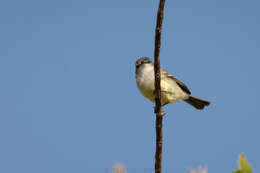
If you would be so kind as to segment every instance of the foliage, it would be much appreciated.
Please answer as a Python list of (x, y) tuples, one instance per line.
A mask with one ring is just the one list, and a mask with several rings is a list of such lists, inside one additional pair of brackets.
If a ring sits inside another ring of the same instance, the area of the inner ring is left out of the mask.
[(252, 169), (251, 165), (248, 161), (243, 154), (240, 154), (238, 160), (239, 169), (233, 172), (234, 173), (252, 173)]

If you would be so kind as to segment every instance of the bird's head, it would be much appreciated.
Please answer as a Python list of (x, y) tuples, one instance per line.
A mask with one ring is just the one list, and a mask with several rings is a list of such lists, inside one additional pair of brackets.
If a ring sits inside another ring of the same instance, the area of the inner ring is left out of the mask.
[(141, 65), (146, 64), (152, 64), (152, 61), (147, 57), (142, 57), (138, 59), (135, 64), (136, 65), (136, 69), (138, 69)]

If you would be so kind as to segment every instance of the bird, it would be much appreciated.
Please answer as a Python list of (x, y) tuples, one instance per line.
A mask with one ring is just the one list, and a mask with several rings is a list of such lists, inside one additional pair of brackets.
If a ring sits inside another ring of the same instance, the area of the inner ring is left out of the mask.
[[(184, 101), (189, 104), (195, 108), (200, 110), (204, 109), (205, 106), (209, 106), (210, 102), (191, 95), (191, 93), (188, 87), (182, 82), (175, 77), (170, 73), (164, 69), (160, 67), (161, 79), (161, 100), (162, 106), (180, 101)], [(154, 70), (154, 65), (152, 61), (147, 57), (142, 57), (137, 60), (136, 61), (135, 66), (136, 80), (137, 86), (142, 95), (148, 99), (153, 102), (155, 102)]]

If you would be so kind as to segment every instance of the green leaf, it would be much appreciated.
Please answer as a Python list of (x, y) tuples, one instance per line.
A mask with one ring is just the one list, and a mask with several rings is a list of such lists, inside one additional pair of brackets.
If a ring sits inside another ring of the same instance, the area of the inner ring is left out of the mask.
[(252, 173), (252, 169), (251, 165), (247, 160), (243, 154), (240, 154), (238, 159), (239, 169), (233, 172), (234, 173)]

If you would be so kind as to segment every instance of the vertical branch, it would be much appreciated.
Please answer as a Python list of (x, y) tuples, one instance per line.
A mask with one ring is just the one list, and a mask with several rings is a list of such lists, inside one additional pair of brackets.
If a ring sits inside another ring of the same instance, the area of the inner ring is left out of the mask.
[(154, 60), (154, 65), (155, 85), (155, 103), (156, 123), (156, 144), (155, 163), (155, 173), (160, 173), (162, 172), (161, 168), (162, 168), (162, 129), (163, 115), (165, 114), (162, 109), (161, 102), (161, 88), (160, 83), (161, 79), (160, 68), (160, 61), (159, 54), (160, 56), (161, 37), (162, 25), (164, 9), (165, 0), (160, 0), (159, 6), (157, 14), (157, 20), (155, 32), (155, 41)]

